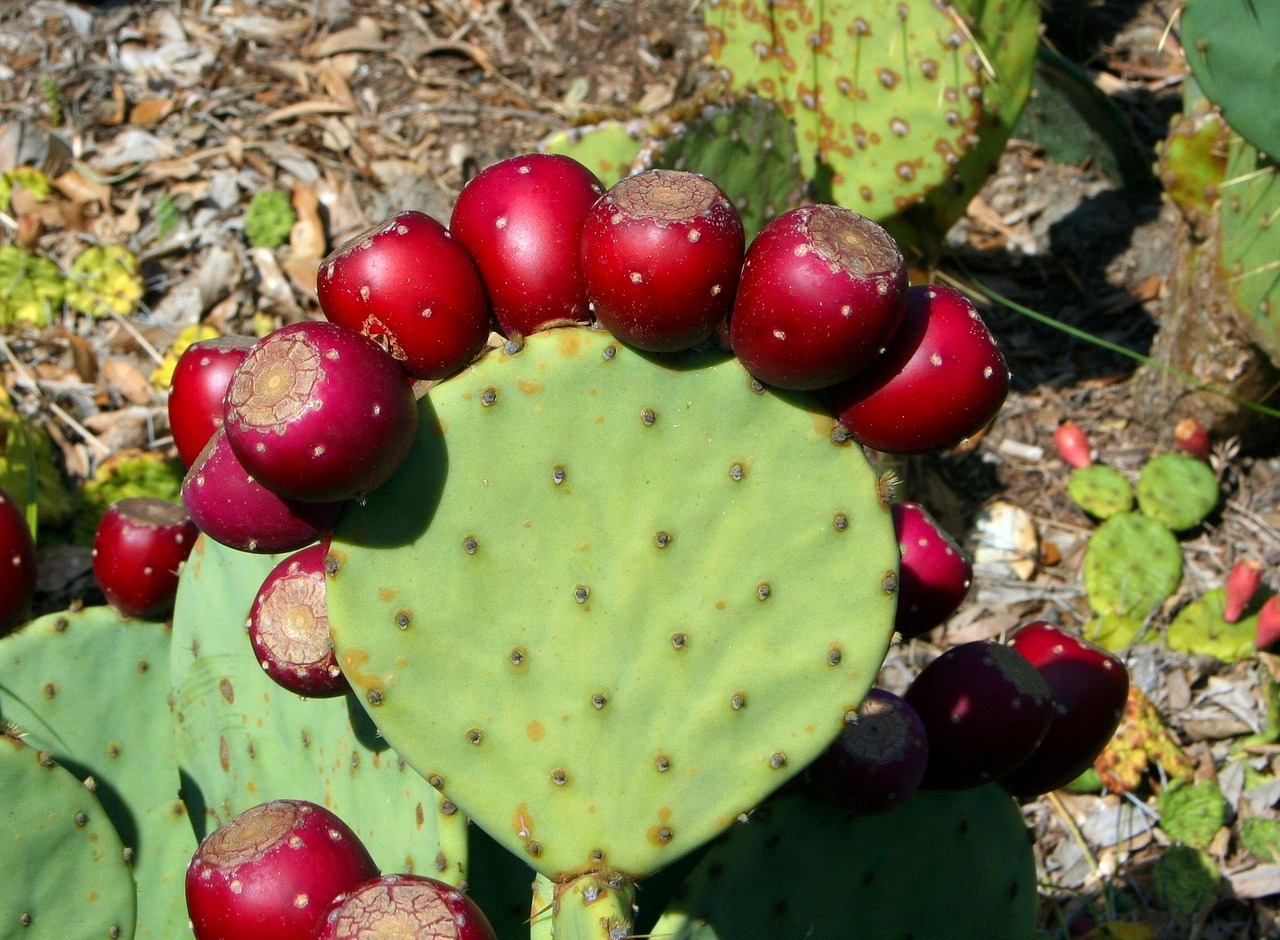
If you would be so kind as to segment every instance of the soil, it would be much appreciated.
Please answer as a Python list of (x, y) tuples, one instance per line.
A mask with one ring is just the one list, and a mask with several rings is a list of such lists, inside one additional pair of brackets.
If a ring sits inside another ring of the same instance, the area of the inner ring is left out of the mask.
[[(357, 0), (79, 4), (38, 0), (0, 10), (0, 172), (30, 161), (60, 180), (52, 205), (26, 207), (41, 220), (35, 232), (18, 227), (18, 206), (2, 219), (6, 236), (62, 260), (87, 243), (124, 242), (140, 257), (147, 290), (136, 315), (92, 320), (68, 316), (47, 329), (6, 332), (3, 381), (23, 413), (51, 429), (70, 480), (83, 480), (109, 455), (130, 449), (169, 452), (164, 395), (147, 378), (182, 329), (202, 321), (224, 332), (249, 332), (318, 314), (313, 285), (317, 260), (348, 237), (402, 209), (419, 208), (445, 220), (457, 191), (483, 166), (535, 147), (550, 132), (610, 117), (653, 116), (715, 84), (697, 0), (634, 3), (593, 0)], [(950, 234), (937, 278), (980, 283), (1052, 322), (994, 303), (983, 310), (1012, 368), (1013, 392), (993, 427), (962, 451), (895, 463), (904, 496), (924, 502), (952, 533), (974, 545), (980, 513), (997, 499), (1022, 511), (1035, 533), (1018, 565), (980, 563), (971, 598), (944, 629), (894, 650), (883, 679), (892, 688), (950, 644), (1001, 636), (1036, 617), (1079, 628), (1091, 618), (1079, 576), (1084, 545), (1095, 524), (1066, 495), (1068, 469), (1051, 444), (1053, 431), (1067, 418), (1087, 429), (1099, 459), (1133, 476), (1152, 455), (1171, 450), (1174, 415), (1134, 398), (1136, 358), (1149, 352), (1162, 320), (1179, 218), (1156, 184), (1123, 186), (1093, 161), (1061, 162), (1033, 140), (1014, 138), (989, 183)], [(1230, 663), (1168, 652), (1157, 641), (1129, 650), (1130, 670), (1200, 779), (1219, 779), (1232, 810), (1208, 850), (1224, 879), (1214, 901), (1174, 914), (1157, 900), (1150, 871), (1171, 840), (1153, 823), (1160, 773), (1128, 793), (1057, 794), (1025, 806), (1038, 839), (1044, 936), (1065, 938), (1113, 920), (1142, 928), (1133, 937), (1265, 937), (1280, 932), (1280, 858), (1258, 858), (1242, 844), (1236, 821), (1250, 815), (1273, 819), (1280, 792), (1244, 788), (1243, 778), (1274, 777), (1275, 744), (1232, 747), (1270, 724), (1265, 698), (1277, 662), (1265, 654)], [(1146, 165), (1179, 109), (1183, 63), (1169, 2), (1057, 0), (1045, 11), (1046, 42), (1087, 71), (1125, 116)], [(1215, 440), (1211, 462), (1224, 490), (1219, 510), (1181, 540), (1187, 569), (1182, 588), (1152, 623), (1155, 637), (1180, 607), (1223, 582), (1234, 561), (1252, 556), (1270, 573), (1280, 561), (1279, 458), (1259, 440)], [(82, 546), (43, 548), (41, 610), (99, 601)], [(270, 186), (290, 192), (301, 220), (276, 251), (247, 246), (243, 219), (253, 193)], [(1113, 343), (1111, 350), (1059, 329), (1062, 324)], [(159, 221), (167, 206), (177, 211), (171, 228)]]

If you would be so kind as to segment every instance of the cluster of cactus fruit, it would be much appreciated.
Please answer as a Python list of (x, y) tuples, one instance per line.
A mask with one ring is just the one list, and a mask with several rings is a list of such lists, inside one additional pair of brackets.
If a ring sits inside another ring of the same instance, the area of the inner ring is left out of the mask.
[[(219, 938), (487, 937), (525, 932), (536, 938), (812, 936), (1026, 937), (1035, 915), (1034, 864), (1014, 796), (1031, 796), (1074, 780), (1114, 732), (1129, 683), (1119, 659), (1047, 623), (1028, 624), (1009, 641), (957, 645), (929, 664), (902, 697), (872, 687), (890, 642), (931, 631), (962, 603), (972, 570), (962, 552), (921, 506), (897, 502), (858, 444), (900, 454), (947, 449), (987, 426), (1005, 399), (1008, 368), (976, 309), (956, 290), (908, 283), (903, 255), (886, 231), (860, 214), (824, 203), (787, 211), (749, 240), (734, 205), (706, 176), (651, 170), (605, 188), (583, 165), (560, 155), (524, 155), (488, 167), (459, 194), (449, 226), (406, 211), (341, 246), (320, 267), (322, 319), (286, 326), (260, 339), (194, 343), (176, 365), (170, 406), (176, 444), (188, 468), (179, 509), (123, 502), (100, 525), (95, 567), (114, 606), (39, 618), (0, 643), (0, 708), (19, 756), (18, 729), (42, 757), (94, 783), (101, 806), (77, 813), (116, 823), (116, 841), (70, 844), (6, 904), (33, 925), (55, 924), (68, 905), (49, 903), (48, 880), (82, 890), (131, 867), (137, 895), (95, 909), (108, 935)], [(969, 899), (959, 905), (933, 873), (935, 864), (966, 870)], [(512, 886), (533, 879), (533, 895), (512, 901)], [(110, 721), (86, 721), (111, 694)], [(160, 621), (177, 591), (171, 632)]]

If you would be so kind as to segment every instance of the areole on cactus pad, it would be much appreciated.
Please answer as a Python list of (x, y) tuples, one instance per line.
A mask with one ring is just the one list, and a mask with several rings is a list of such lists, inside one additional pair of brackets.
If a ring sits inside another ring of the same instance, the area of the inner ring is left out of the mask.
[(833, 423), (809, 397), (765, 391), (733, 359), (706, 353), (665, 360), (637, 353), (602, 332), (570, 327), (532, 335), (522, 347), (495, 351), (421, 400), (419, 429), (410, 455), (392, 479), (346, 513), (333, 538), (328, 596), (331, 629), (342, 667), (379, 728), (399, 754), (500, 842), (546, 876), (563, 882), (583, 873), (632, 880), (659, 869), (726, 828), (825, 749), (866, 694), (888, 647), (895, 613), (898, 549), (883, 488), (859, 448), (831, 434)]

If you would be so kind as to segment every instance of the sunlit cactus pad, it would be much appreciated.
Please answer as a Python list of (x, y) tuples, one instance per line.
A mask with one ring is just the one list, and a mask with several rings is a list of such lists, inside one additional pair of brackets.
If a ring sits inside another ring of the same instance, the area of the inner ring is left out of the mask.
[(422, 399), (420, 431), (404, 467), (363, 505), (349, 508), (333, 541), (329, 618), (341, 664), (388, 741), (501, 843), (551, 878), (600, 869), (640, 878), (701, 844), (808, 763), (834, 738), (875, 677), (893, 630), (898, 551), (882, 489), (858, 447), (832, 441), (832, 422), (804, 399), (783, 398), (754, 384), (734, 359), (695, 353), (670, 365), (634, 352), (601, 332), (571, 327), (533, 335), (516, 355), (496, 350)]

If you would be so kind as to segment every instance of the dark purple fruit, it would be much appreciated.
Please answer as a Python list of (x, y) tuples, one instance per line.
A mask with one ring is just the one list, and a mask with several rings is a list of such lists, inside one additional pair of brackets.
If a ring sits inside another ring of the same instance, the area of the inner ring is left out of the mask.
[(894, 626), (904, 640), (915, 638), (939, 626), (956, 611), (968, 592), (972, 577), (972, 565), (966, 554), (948, 533), (942, 529), (924, 507), (916, 502), (895, 503), (891, 509), (894, 526), (901, 552), (898, 607)]
[(10, 632), (26, 617), (35, 593), (37, 575), (34, 540), (21, 507), (4, 491), (0, 489), (0, 637)]

